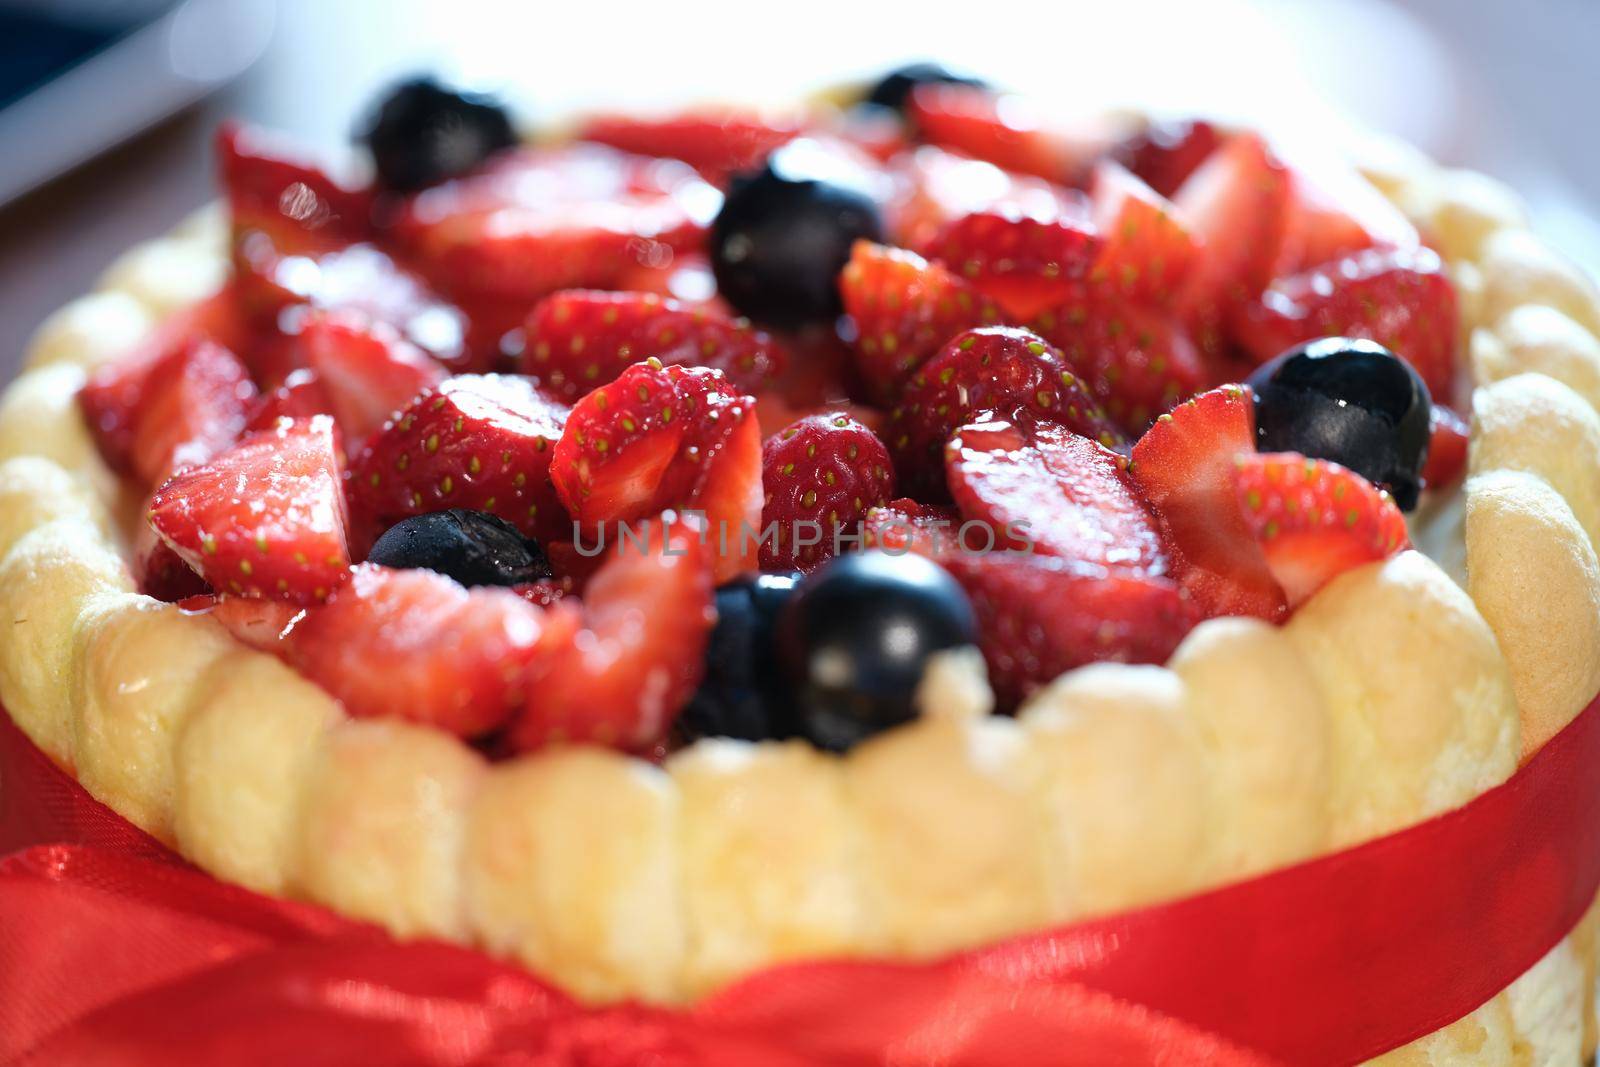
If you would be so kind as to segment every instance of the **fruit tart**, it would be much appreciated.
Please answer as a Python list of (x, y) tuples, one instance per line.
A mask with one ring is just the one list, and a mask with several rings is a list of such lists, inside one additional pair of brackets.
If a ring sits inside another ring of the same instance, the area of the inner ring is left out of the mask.
[[(979, 80), (923, 63), (781, 114), (716, 106), (648, 116), (606, 114), (524, 132), (497, 101), (418, 78), (390, 91), (360, 126), (358, 152), (332, 169), (245, 125), (218, 131), (222, 203), (113, 264), (100, 288), (46, 321), (0, 406), (0, 701), (27, 736), (98, 799), (218, 878), (380, 923), (397, 936), (454, 939), (519, 961), (587, 1002), (691, 1003), (778, 961), (834, 956), (917, 960), (1226, 885), (1415, 826), (1506, 781), (1600, 691), (1600, 301), (1591, 282), (1534, 237), (1515, 195), (1384, 141), (1317, 153), (1202, 119), (1023, 120), (1021, 103)], [(1416, 1063), (1571, 1062), (1594, 1051), (1595, 942), (1588, 917), (1535, 967), (1477, 1010), (1392, 1055)]]

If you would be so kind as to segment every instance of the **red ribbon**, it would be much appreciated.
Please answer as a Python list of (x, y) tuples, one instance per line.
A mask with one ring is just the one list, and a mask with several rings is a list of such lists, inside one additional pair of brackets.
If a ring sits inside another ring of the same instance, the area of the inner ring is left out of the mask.
[(0, 716), (0, 855), (0, 946), (0, 1063), (154, 1065), (176, 1063), (278, 1064), (523, 1065), (546, 1067), (790, 1067), (870, 1065), (1216, 1064), (1225, 1067), (1353, 1063), (1404, 1044), (1473, 1010), (1519, 976), (1572, 929), (1600, 888), (1600, 705), (1598, 699), (1507, 782), (1459, 810), (1361, 847), (1183, 901), (1014, 939), (934, 963), (826, 962), (773, 967), (683, 1012), (637, 1006), (585, 1009), (524, 970), (454, 945), (394, 942), (380, 931), (314, 907), (260, 896), (207, 878), (90, 798)]

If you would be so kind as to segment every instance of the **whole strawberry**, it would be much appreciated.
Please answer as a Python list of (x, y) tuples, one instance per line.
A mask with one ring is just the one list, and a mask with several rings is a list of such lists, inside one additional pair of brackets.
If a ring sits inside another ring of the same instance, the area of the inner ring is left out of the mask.
[(492, 513), (510, 522), (527, 535), (543, 540), (571, 536), (570, 526), (549, 479), (550, 462), (569, 410), (566, 406), (541, 394), (523, 377), (507, 375), (462, 375), (447, 380), (409, 404), (378, 433), (352, 462), (348, 485), (354, 540), (363, 547), (391, 524), (413, 515), (457, 507)]
[(952, 432), (979, 412), (991, 411), (1006, 419), (1022, 410), (1112, 448), (1122, 446), (1123, 434), (1104, 412), (1085, 381), (1062, 353), (1028, 330), (990, 326), (960, 334), (911, 377), (892, 416), (886, 433), (900, 476), (920, 493), (940, 495), (943, 485), (944, 448)]
[(665, 364), (708, 366), (723, 371), (738, 388), (756, 392), (782, 371), (787, 360), (780, 345), (769, 334), (714, 308), (691, 306), (650, 293), (567, 290), (550, 295), (538, 304), (527, 320), (521, 370), (537, 379), (543, 388), (570, 403), (599, 386), (609, 383), (632, 364), (651, 357)]
[(872, 431), (845, 413), (809, 415), (782, 430), (764, 443), (762, 479), (765, 496), (762, 518), (763, 530), (775, 529), (774, 540), (762, 542), (760, 561), (763, 570), (811, 569), (836, 554), (838, 531), (855, 538), (866, 511), (894, 497), (894, 476), (887, 448)]

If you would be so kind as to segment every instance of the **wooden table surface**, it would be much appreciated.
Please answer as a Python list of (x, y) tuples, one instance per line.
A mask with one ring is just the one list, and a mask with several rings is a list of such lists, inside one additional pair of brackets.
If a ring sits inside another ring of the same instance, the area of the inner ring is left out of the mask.
[[(1600, 5), (1538, 0), (1510, 21), (1507, 5), (1437, 0), (1132, 0), (1038, 5), (1028, 0), (990, 0), (980, 21), (969, 4), (917, 4), (914, 27), (904, 5), (864, 5), (855, 0), (816, 0), (787, 14), (732, 0), (663, 4), (621, 1), (605, 8), (489, 0), (279, 0), (274, 36), (257, 66), (225, 91), (0, 211), (0, 383), (12, 376), (29, 334), (47, 313), (90, 287), (120, 249), (163, 232), (214, 195), (209, 140), (217, 120), (233, 114), (292, 132), (319, 150), (337, 149), (374, 91), (403, 72), (430, 69), (504, 89), (522, 115), (538, 118), (579, 108), (720, 97), (784, 99), (831, 80), (934, 54), (1034, 95), (1085, 109), (1118, 104), (1215, 111), (1272, 125), (1352, 120), (1394, 132), (1452, 161), (1476, 165), (1547, 195), (1569, 249), (1598, 248), (1586, 202), (1578, 207), (1563, 171), (1600, 186), (1600, 167), (1574, 153), (1600, 153), (1600, 142), (1561, 137), (1565, 76), (1595, 80), (1587, 58), (1600, 43)], [(1518, 42), (1537, 62), (1484, 64), (1485, 49), (1505, 57)]]

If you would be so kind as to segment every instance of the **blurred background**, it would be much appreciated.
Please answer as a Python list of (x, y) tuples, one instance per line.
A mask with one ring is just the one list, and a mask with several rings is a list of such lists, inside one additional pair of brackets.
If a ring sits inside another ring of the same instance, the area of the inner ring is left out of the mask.
[(1073, 111), (1126, 105), (1210, 113), (1304, 134), (1358, 124), (1401, 136), (1445, 162), (1482, 169), (1515, 185), (1531, 203), (1539, 229), (1592, 270), (1600, 271), (1600, 146), (1589, 111), (1599, 91), (1600, 3), (1595, 0), (1076, 0), (898, 4), (816, 0), (797, 6), (749, 2), (562, 4), (542, 0), (0, 0), (0, 381), (12, 375), (27, 337), (46, 313), (88, 288), (121, 248), (162, 232), (213, 195), (209, 134), (219, 118), (235, 115), (291, 132), (317, 150), (338, 151), (366, 102), (393, 77), (425, 68), (506, 94), (525, 122), (553, 121), (575, 109), (715, 99), (784, 100), (840, 79), (864, 77), (909, 59), (938, 59), (1037, 97), (1042, 107)]

